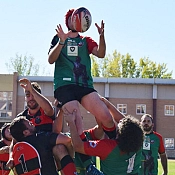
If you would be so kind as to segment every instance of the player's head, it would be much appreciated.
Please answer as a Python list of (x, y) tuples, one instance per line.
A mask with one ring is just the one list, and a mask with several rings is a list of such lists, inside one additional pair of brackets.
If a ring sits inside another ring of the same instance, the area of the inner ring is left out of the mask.
[[(39, 105), (38, 104), (31, 93), (29, 92), (31, 91), (26, 91), (25, 89), (25, 99), (27, 103), (27, 107), (30, 109), (36, 109)], [(32, 82), (31, 84), (34, 89), (39, 93), (41, 94), (41, 89), (40, 85), (36, 82)]]
[(120, 150), (123, 152), (128, 153), (133, 152), (137, 152), (141, 147), (143, 143), (143, 131), (138, 120), (135, 118), (131, 116), (124, 117), (126, 118), (121, 119), (118, 125), (118, 138), (117, 138), (119, 145)]
[(12, 139), (12, 136), (9, 129), (10, 125), (10, 123), (4, 123), (4, 124), (1, 128), (1, 137), (6, 140), (9, 141), (13, 140)]
[(17, 141), (23, 141), (23, 139), (27, 136), (34, 134), (36, 131), (35, 126), (27, 119), (23, 116), (21, 116), (16, 118), (11, 122), (10, 127), (10, 132), (13, 138)]
[(74, 11), (74, 9), (69, 9), (71, 10), (68, 10), (65, 16), (65, 23), (68, 29), (68, 30), (72, 30), (72, 32), (78, 32), (76, 31), (75, 31), (72, 25), (71, 20), (71, 16)]
[(140, 122), (142, 127), (144, 131), (144, 132), (149, 133), (153, 131), (153, 125), (154, 127), (153, 121), (153, 117), (149, 114), (144, 114), (141, 118), (141, 122)]

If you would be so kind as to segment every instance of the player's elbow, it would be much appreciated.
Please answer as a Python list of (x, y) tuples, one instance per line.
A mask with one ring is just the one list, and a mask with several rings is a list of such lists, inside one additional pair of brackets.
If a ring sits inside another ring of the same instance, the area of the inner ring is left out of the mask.
[(104, 58), (105, 56), (105, 51), (99, 51), (98, 54), (98, 58)]
[(54, 62), (55, 61), (51, 61), (53, 60), (49, 58), (48, 59), (49, 64), (53, 64)]
[(104, 58), (105, 56), (105, 54), (102, 55), (101, 53), (98, 57), (99, 58)]

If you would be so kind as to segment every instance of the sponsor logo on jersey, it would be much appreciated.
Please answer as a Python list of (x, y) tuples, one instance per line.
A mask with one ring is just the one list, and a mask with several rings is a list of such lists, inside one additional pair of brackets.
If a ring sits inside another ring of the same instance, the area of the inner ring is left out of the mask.
[(98, 145), (94, 142), (90, 142), (90, 146), (93, 148), (94, 148)]

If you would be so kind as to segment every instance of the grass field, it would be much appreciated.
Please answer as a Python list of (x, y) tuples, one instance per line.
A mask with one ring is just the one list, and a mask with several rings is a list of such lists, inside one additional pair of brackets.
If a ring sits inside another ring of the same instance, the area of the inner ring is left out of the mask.
[[(168, 159), (168, 175), (175, 175), (175, 160)], [(159, 162), (158, 173), (159, 171), (158, 175), (162, 175), (162, 167), (159, 159), (158, 164)], [(13, 175), (13, 172), (11, 172), (10, 175)], [(98, 164), (97, 167), (99, 167)], [(98, 160), (97, 161), (98, 163)]]
[[(168, 159), (168, 175), (175, 175), (175, 160)], [(162, 167), (160, 161), (159, 159), (158, 164), (159, 162), (158, 171), (159, 172), (158, 175), (162, 175)]]

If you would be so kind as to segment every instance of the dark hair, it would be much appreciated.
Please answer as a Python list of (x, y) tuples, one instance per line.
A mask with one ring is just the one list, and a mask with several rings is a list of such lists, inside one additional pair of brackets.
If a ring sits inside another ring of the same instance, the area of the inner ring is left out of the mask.
[(9, 139), (5, 136), (5, 132), (6, 128), (10, 126), (10, 123), (4, 123), (4, 124), (1, 128), (1, 134), (2, 138), (3, 138), (9, 141)]
[(143, 143), (143, 139), (144, 135), (143, 136), (143, 131), (140, 125), (139, 120), (131, 116), (128, 116), (123, 119), (122, 120), (119, 126), (118, 137), (118, 144), (121, 151), (126, 153), (129, 154), (131, 152), (136, 152), (140, 149), (141, 149)]
[(25, 120), (27, 120), (25, 116), (20, 116), (16, 118), (11, 122), (10, 128), (10, 132), (13, 138), (17, 141), (22, 141), (24, 137), (23, 131), (27, 129), (24, 123)]
[(36, 82), (32, 82), (31, 84), (34, 89), (41, 94), (41, 89), (40, 85)]

